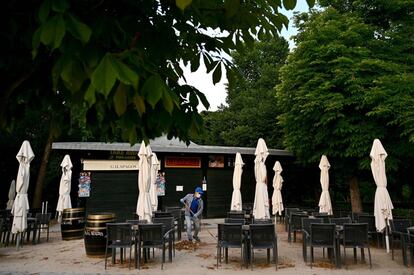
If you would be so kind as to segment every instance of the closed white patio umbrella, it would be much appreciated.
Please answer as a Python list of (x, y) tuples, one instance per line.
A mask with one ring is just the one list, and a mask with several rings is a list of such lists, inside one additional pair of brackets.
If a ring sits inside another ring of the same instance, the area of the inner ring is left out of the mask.
[(149, 190), (151, 202), (153, 212), (154, 211), (156, 211), (158, 207), (157, 187), (156, 182), (158, 174), (158, 172), (160, 169), (160, 165), (157, 157), (155, 153), (152, 153), (151, 164), (151, 177), (150, 192)]
[(16, 185), (15, 180), (12, 180), (9, 190), (8, 195), (8, 200), (7, 204), (6, 209), (12, 209), (13, 206), (16, 193)]
[(386, 236), (386, 244), (387, 254), (389, 251), (389, 240), (387, 226), (388, 228), (389, 220), (393, 219), (392, 213), (393, 205), (391, 199), (387, 190), (387, 181), (385, 167), (385, 161), (387, 154), (379, 139), (375, 139), (370, 153), (371, 161), (371, 168), (374, 180), (377, 186), (374, 203), (374, 210), (375, 222), (377, 231), (382, 232), (385, 230)]
[(259, 138), (257, 146), (255, 152), (255, 158), (254, 162), (255, 162), (254, 168), (256, 183), (255, 195), (253, 209), (253, 214), (256, 219), (266, 219), (270, 218), (269, 205), (269, 200), (267, 186), (267, 172), (265, 164), (265, 161), (269, 153), (265, 141), (261, 138)]
[(236, 155), (234, 171), (233, 176), (233, 190), (231, 204), (231, 210), (234, 211), (241, 211), (242, 209), (242, 196), (240, 191), (241, 183), (241, 178), (243, 170), (243, 168), (242, 168), (244, 164), (240, 153), (238, 152), (237, 151)]
[[(19, 167), (16, 179), (16, 192), (17, 192), (11, 213), (14, 216), (13, 219), (12, 229), (11, 230), (13, 234), (20, 233), (24, 232), (27, 227), (27, 213), (29, 209), (29, 205), (27, 191), (29, 186), (30, 176), (30, 162), (34, 159), (34, 154), (31, 147), (29, 142), (25, 140), (22, 145), (16, 157), (19, 163)], [(19, 236), (17, 239), (17, 248), (19, 245)]]
[(140, 220), (146, 220), (151, 223), (152, 212), (150, 195), (149, 193), (151, 181), (151, 158), (152, 152), (150, 148), (145, 146), (144, 140), (141, 144), (140, 149), (138, 154), (139, 158), (138, 167), (139, 170), (138, 181), (139, 194), (138, 199), (136, 212)]
[(328, 213), (328, 215), (332, 215), (333, 214), (330, 196), (329, 191), (329, 174), (330, 164), (326, 156), (322, 155), (319, 166), (320, 170), (321, 170), (320, 175), (320, 181), (322, 189), (322, 191), (319, 202), (319, 212), (322, 213)]
[(61, 222), (61, 216), (64, 209), (68, 208), (72, 208), (70, 194), (71, 188), (72, 170), (71, 170), (73, 166), (69, 155), (65, 155), (60, 165), (62, 169), (62, 175), (60, 180), (59, 191), (59, 197), (57, 205), (56, 211), (58, 211), (58, 221)]
[(277, 213), (282, 216), (282, 211), (284, 210), (283, 201), (281, 192), (283, 181), (283, 177), (282, 179), (281, 173), (283, 170), (279, 161), (276, 161), (274, 166), (273, 169), (275, 171), (275, 175), (273, 179), (273, 187), (274, 189), (272, 198), (273, 214), (276, 215)]

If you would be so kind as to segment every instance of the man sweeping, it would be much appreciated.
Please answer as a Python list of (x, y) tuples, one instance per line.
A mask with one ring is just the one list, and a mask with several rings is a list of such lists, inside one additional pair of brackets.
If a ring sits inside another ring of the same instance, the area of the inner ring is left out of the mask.
[[(186, 223), (188, 240), (190, 241), (194, 238), (198, 242), (200, 242), (198, 235), (200, 227), (200, 221), (202, 217), (203, 207), (203, 201), (201, 197), (203, 193), (202, 187), (196, 187), (194, 194), (188, 194), (179, 201), (185, 205), (185, 219)], [(192, 229), (191, 220), (194, 224), (194, 235), (191, 234), (191, 227)]]

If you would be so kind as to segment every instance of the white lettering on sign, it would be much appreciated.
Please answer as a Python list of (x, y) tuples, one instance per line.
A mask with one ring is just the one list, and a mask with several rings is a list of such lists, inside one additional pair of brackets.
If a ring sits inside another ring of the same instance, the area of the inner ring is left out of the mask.
[(83, 160), (83, 170), (86, 171), (99, 171), (118, 170), (139, 170), (138, 167), (138, 160)]
[(85, 230), (84, 235), (91, 236), (99, 236), (103, 237), (104, 236), (103, 232), (95, 231), (93, 231)]

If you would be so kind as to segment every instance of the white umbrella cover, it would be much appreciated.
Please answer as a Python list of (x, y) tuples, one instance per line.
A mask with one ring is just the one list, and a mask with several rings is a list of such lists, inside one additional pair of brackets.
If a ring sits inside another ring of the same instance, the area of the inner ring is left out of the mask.
[(265, 141), (261, 138), (259, 138), (257, 146), (255, 152), (256, 157), (254, 163), (255, 161), (254, 169), (256, 181), (256, 186), (254, 202), (253, 209), (253, 214), (256, 219), (266, 219), (270, 218), (269, 205), (269, 200), (267, 186), (266, 182), (267, 178), (267, 172), (265, 164), (265, 161), (269, 153)]
[(331, 201), (329, 191), (329, 172), (330, 164), (326, 156), (322, 155), (320, 162), (319, 167), (321, 171), (320, 176), (320, 181), (322, 189), (322, 191), (319, 202), (319, 212), (322, 213), (328, 213), (328, 215), (333, 215)]
[[(370, 153), (371, 161), (371, 168), (374, 180), (377, 186), (374, 203), (374, 208), (375, 222), (377, 230), (381, 232), (388, 226), (388, 221), (393, 219), (392, 213), (393, 205), (391, 199), (387, 190), (387, 181), (385, 167), (385, 161), (387, 154), (379, 139), (375, 139)], [(386, 234), (386, 242), (387, 252), (389, 252), (389, 245), (388, 234)]]
[(241, 183), (241, 178), (243, 170), (243, 168), (242, 168), (244, 164), (240, 153), (238, 152), (237, 151), (236, 155), (234, 171), (233, 176), (233, 190), (231, 204), (231, 210), (236, 211), (241, 211), (242, 209), (242, 196), (240, 191)]
[(11, 211), (14, 217), (12, 227), (12, 233), (17, 234), (15, 233), (23, 232), (27, 227), (27, 213), (29, 209), (29, 205), (27, 191), (29, 186), (30, 174), (30, 162), (34, 159), (34, 154), (31, 147), (29, 142), (25, 140), (22, 145), (16, 157), (19, 162), (19, 167), (16, 179), (16, 190), (17, 194)]
[(276, 161), (274, 166), (273, 169), (275, 171), (275, 175), (273, 179), (273, 186), (274, 190), (272, 198), (273, 212), (275, 216), (278, 212), (281, 216), (284, 209), (283, 202), (281, 191), (283, 183), (283, 179), (281, 175), (281, 173), (283, 170), (279, 161)]
[(140, 148), (138, 155), (140, 159), (138, 165), (139, 172), (138, 179), (138, 183), (139, 193), (136, 212), (138, 215), (140, 220), (146, 220), (151, 223), (152, 212), (150, 195), (149, 193), (151, 181), (151, 158), (152, 152), (150, 148), (145, 146), (144, 140)]
[(8, 195), (8, 200), (7, 204), (6, 209), (12, 209), (13, 206), (16, 193), (16, 187), (15, 180), (12, 180), (9, 190)]
[(151, 163), (151, 177), (150, 192), (149, 190), (151, 202), (153, 212), (154, 211), (156, 211), (158, 207), (157, 187), (156, 182), (158, 174), (158, 172), (160, 169), (160, 164), (157, 157), (155, 153), (152, 154)]
[(59, 191), (59, 197), (56, 210), (58, 211), (59, 215), (59, 221), (62, 214), (63, 210), (68, 208), (72, 208), (70, 195), (71, 189), (72, 168), (73, 166), (69, 155), (65, 155), (60, 165), (62, 169), (62, 175), (60, 180)]

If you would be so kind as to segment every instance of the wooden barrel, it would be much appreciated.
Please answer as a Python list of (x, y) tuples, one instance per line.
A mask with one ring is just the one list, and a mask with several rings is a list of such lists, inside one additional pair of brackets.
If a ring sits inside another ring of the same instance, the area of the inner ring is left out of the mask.
[(63, 240), (68, 240), (81, 239), (83, 238), (85, 223), (85, 208), (69, 208), (63, 210), (62, 215), (61, 232)]
[[(85, 248), (87, 256), (94, 257), (105, 257), (106, 237), (106, 223), (112, 223), (116, 221), (116, 217), (115, 213), (95, 213), (88, 215), (85, 229), (84, 234), (84, 238)], [(108, 256), (111, 255), (110, 250), (108, 250)]]

